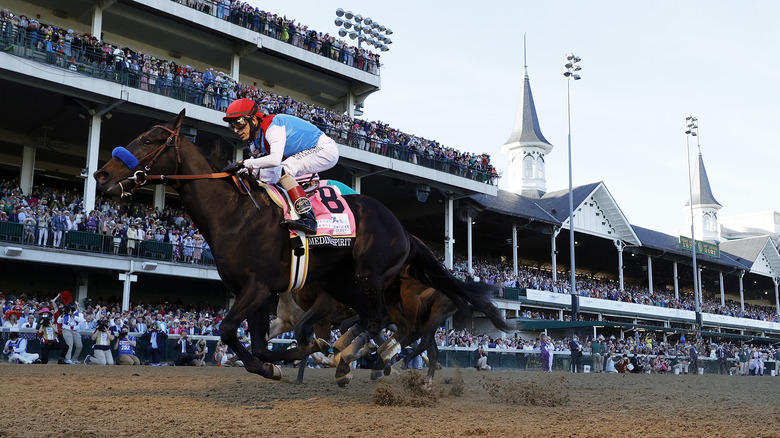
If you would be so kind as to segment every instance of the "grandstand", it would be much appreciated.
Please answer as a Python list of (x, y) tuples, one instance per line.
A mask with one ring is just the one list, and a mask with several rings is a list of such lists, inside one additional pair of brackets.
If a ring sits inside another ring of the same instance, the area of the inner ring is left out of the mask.
[[(382, 87), (378, 68), (361, 68), (341, 55), (323, 56), (322, 51), (278, 37), (278, 32), (248, 25), (247, 20), (227, 19), (172, 0), (90, 1), (13, 0), (7, 3), (0, 31), (0, 91), (5, 99), (0, 111), (0, 179), (17, 180), (21, 198), (46, 189), (75, 192), (85, 215), (107, 202), (97, 195), (91, 174), (110, 158), (113, 147), (126, 144), (138, 133), (187, 109), (186, 135), (207, 148), (219, 144), (244, 153), (221, 119), (225, 103), (243, 93), (259, 100), (267, 111), (305, 112), (340, 144), (340, 164), (322, 177), (339, 180), (385, 203), (410, 230), (443, 254), (444, 264), (453, 269), (456, 255), (468, 256), (463, 270), (470, 272), (475, 258), (501, 259), (515, 278), (523, 268), (537, 269), (555, 283), (567, 277), (568, 253), (568, 220), (567, 191), (545, 191), (543, 160), (552, 147), (541, 134), (527, 73), (524, 78), (515, 130), (505, 148), (513, 162), (513, 174), (521, 180), (508, 191), (498, 189), (494, 172), (475, 144), (472, 151), (457, 154), (440, 145), (358, 119), (354, 110)], [(72, 290), (78, 300), (113, 296), (126, 308), (132, 303), (174, 299), (229, 307), (231, 301), (205, 251), (200, 263), (182, 263), (170, 242), (151, 242), (130, 254), (126, 236), (120, 236), (122, 251), (113, 251), (113, 239), (88, 232), (73, 232), (62, 249), (26, 239), (24, 223), (0, 222), (0, 269), (16, 275), (3, 277), (0, 290), (11, 295), (54, 295), (62, 289)], [(631, 225), (605, 185), (599, 182), (574, 188), (577, 271), (579, 278), (611, 282), (619, 292), (633, 284), (676, 297), (690, 297), (693, 283), (689, 251), (680, 248), (680, 238)], [(780, 257), (771, 239), (762, 236), (721, 242), (717, 253), (700, 255), (701, 282), (705, 299), (764, 307), (767, 316), (762, 320), (705, 311), (700, 321), (711, 336), (729, 336), (776, 342), (780, 335), (778, 288)], [(556, 330), (562, 333), (606, 331), (655, 330), (671, 336), (694, 329), (698, 316), (690, 309), (670, 308), (547, 291), (517, 284), (503, 287), (495, 300), (520, 331)], [(180, 206), (176, 195), (162, 186), (144, 187), (135, 199), (162, 211)], [(523, 316), (523, 310), (555, 315), (557, 324), (540, 324)], [(454, 327), (469, 323), (476, 331), (491, 332), (482, 317), (472, 321), (455, 320)], [(80, 49), (63, 45), (70, 34), (80, 36)], [(18, 16), (35, 17), (39, 24), (21, 26)], [(62, 35), (62, 48), (51, 44), (54, 32)], [(207, 84), (204, 73), (213, 71), (215, 84)], [(175, 70), (170, 81), (162, 73)]]

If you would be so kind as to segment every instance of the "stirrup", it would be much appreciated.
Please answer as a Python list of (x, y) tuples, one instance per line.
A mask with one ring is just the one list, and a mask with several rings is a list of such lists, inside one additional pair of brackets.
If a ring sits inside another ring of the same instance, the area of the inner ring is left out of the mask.
[(303, 232), (307, 235), (316, 235), (317, 223), (311, 210), (310, 211), (301, 215), (299, 219), (295, 220), (285, 220), (280, 223), (289, 229), (299, 230)]

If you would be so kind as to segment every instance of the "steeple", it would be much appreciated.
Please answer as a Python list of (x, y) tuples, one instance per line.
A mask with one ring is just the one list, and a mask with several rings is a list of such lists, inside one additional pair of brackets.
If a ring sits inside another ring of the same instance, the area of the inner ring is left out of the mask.
[(524, 68), (523, 92), (518, 104), (513, 131), (510, 137), (502, 148), (502, 153), (509, 155), (509, 190), (528, 196), (538, 197), (546, 192), (545, 161), (545, 155), (549, 153), (553, 147), (544, 137), (541, 131), (530, 86), (530, 82), (526, 65)]
[[(719, 229), (717, 217), (717, 211), (721, 209), (722, 205), (714, 198), (708, 178), (701, 151), (699, 146), (698, 161), (697, 166), (694, 171), (692, 186), (692, 203), (695, 239), (714, 243), (719, 241)], [(690, 203), (686, 203), (684, 210), (687, 212), (686, 218), (690, 221)]]

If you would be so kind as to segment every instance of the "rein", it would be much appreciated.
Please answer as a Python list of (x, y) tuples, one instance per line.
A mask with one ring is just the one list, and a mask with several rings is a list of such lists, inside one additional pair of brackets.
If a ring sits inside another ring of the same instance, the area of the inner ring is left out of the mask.
[(176, 163), (175, 174), (178, 170), (178, 166), (181, 162), (179, 150), (179, 144), (180, 126), (174, 130), (162, 125), (156, 125), (152, 128), (159, 128), (169, 132), (170, 135), (165, 142), (156, 149), (140, 159), (136, 165), (131, 167), (123, 158), (123, 152), (130, 153), (123, 147), (116, 148), (113, 155), (123, 161), (126, 165), (132, 169), (137, 168), (139, 165), (144, 164), (143, 169), (135, 171), (132, 177), (127, 178), (136, 184), (127, 192), (120, 181), (119, 185), (122, 192), (119, 197), (126, 197), (130, 196), (149, 181), (158, 180), (162, 181), (171, 180), (221, 179), (222, 178), (233, 177), (234, 181), (242, 193), (246, 195), (247, 189), (243, 182), (239, 183), (240, 179), (230, 173), (224, 172), (194, 175), (147, 175), (156, 160), (167, 148), (173, 147), (176, 153)]

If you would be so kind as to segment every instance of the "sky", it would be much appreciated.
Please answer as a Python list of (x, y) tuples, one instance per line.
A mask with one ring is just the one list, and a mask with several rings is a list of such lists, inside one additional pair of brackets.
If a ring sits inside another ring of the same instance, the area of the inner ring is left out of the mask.
[[(688, 161), (686, 149), (685, 118), (690, 113), (699, 119), (699, 141), (714, 197), (723, 206), (719, 218), (769, 211), (780, 211), (780, 199), (773, 191), (780, 183), (776, 126), (780, 126), (780, 40), (780, 2), (765, 0), (746, 2), (711, 0), (637, 2), (560, 0), (468, 1), (303, 1), (249, 0), (261, 9), (293, 18), (315, 30), (336, 34), (335, 10), (340, 7), (371, 18), (393, 30), (391, 50), (382, 54), (381, 90), (366, 98), (363, 119), (382, 121), (405, 132), (428, 138), (463, 151), (490, 153), (493, 164), (505, 173), (509, 158), (500, 150), (511, 134), (523, 78), (523, 34), (527, 34), (527, 66), (542, 133), (555, 148), (546, 157), (547, 191), (568, 189), (568, 175), (565, 58), (568, 52), (581, 57), (582, 80), (570, 83), (573, 185), (603, 181), (630, 223), (672, 234), (689, 227), (682, 209), (688, 199)], [(698, 146), (692, 141), (690, 160), (695, 167)]]

